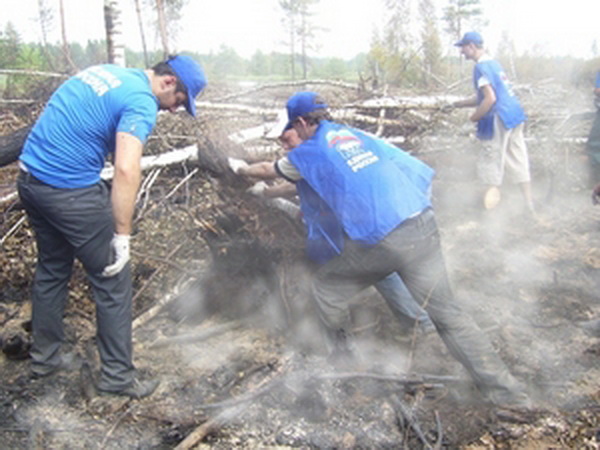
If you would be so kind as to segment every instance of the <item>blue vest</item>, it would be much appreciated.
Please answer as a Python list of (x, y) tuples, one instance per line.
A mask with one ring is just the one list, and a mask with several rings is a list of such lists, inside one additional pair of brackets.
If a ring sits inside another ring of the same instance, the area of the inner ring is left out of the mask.
[(324, 263), (335, 256), (341, 254), (344, 247), (344, 231), (333, 212), (329, 207), (304, 179), (296, 182), (296, 188), (301, 200), (301, 209), (306, 230), (306, 252), (309, 259), (320, 264)]
[(67, 80), (55, 92), (25, 142), (20, 160), (33, 175), (47, 184), (60, 188), (78, 188), (92, 185), (98, 182), (108, 153), (114, 151), (116, 132), (125, 132), (137, 137), (141, 142), (145, 142), (156, 121), (158, 102), (151, 90), (148, 78), (142, 70), (121, 68), (113, 65), (102, 65), (88, 68)]
[(504, 125), (507, 129), (511, 129), (515, 127), (526, 120), (526, 115), (512, 89), (509, 81), (504, 71), (498, 62), (494, 60), (485, 60), (475, 64), (473, 72), (473, 80), (479, 104), (483, 99), (483, 95), (481, 91), (478, 87), (478, 81), (483, 76), (490, 82), (496, 96), (496, 101), (491, 110), (481, 119), (477, 122), (477, 138), (485, 140), (492, 139), (494, 132), (494, 116), (498, 115)]
[(428, 194), (434, 171), (422, 162), (399, 149), (371, 135), (352, 128), (322, 120), (313, 137), (305, 141), (288, 154), (289, 161), (298, 169), (303, 178), (297, 185), (308, 234), (307, 249), (319, 242), (328, 242), (335, 253), (341, 254), (344, 235), (365, 245), (375, 245), (403, 221), (431, 205)]

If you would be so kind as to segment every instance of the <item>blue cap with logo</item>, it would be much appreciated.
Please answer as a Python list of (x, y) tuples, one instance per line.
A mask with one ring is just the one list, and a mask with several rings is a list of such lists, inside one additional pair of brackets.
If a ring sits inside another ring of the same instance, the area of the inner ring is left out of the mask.
[(475, 31), (471, 31), (465, 33), (460, 41), (456, 42), (454, 45), (460, 47), (472, 43), (476, 45), (482, 45), (483, 43), (483, 39), (480, 33), (479, 33)]
[(190, 115), (195, 116), (196, 112), (195, 99), (198, 94), (203, 90), (207, 83), (206, 77), (202, 68), (195, 60), (188, 56), (182, 55), (178, 55), (173, 57), (172, 57), (166, 61), (176, 74), (179, 79), (185, 86), (187, 90), (187, 101), (185, 107)]
[(324, 103), (316, 101), (318, 96), (315, 92), (298, 92), (288, 99), (286, 106), (288, 117), (288, 122), (284, 130), (284, 131), (291, 128), (294, 121), (300, 117), (302, 117), (311, 112), (318, 109), (324, 109), (328, 108), (328, 105)]

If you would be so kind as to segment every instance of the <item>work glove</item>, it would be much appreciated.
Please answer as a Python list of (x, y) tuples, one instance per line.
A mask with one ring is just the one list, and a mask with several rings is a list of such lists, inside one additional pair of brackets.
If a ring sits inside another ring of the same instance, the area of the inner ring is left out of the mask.
[(258, 197), (263, 197), (266, 189), (267, 189), (268, 185), (263, 181), (259, 181), (249, 188), (248, 187), (247, 192)]
[(592, 201), (594, 205), (596, 205), (600, 204), (600, 183), (596, 185), (592, 192)]
[(103, 277), (112, 277), (118, 274), (126, 265), (130, 258), (130, 235), (119, 234), (115, 234), (111, 242), (111, 248), (113, 252), (115, 260), (113, 263), (105, 267), (102, 273)]
[(229, 166), (231, 169), (235, 174), (239, 174), (240, 169), (248, 167), (248, 163), (240, 159), (228, 157), (228, 162)]
[(301, 216), (301, 212), (300, 207), (291, 201), (281, 198), (274, 198), (269, 200), (269, 203), (273, 206), (281, 210), (294, 219), (299, 219)]

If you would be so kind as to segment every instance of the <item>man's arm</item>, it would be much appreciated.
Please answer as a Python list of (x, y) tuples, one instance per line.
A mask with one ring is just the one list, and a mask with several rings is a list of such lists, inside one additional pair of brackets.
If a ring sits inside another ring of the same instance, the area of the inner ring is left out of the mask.
[(268, 198), (285, 197), (291, 197), (296, 196), (297, 192), (295, 184), (287, 181), (286, 181), (267, 187), (264, 192), (264, 196)]
[(496, 101), (496, 96), (494, 90), (490, 84), (486, 84), (480, 88), (483, 95), (483, 99), (477, 107), (475, 111), (471, 116), (470, 119), (472, 122), (476, 122), (483, 118), (492, 108)]
[(263, 180), (274, 179), (280, 176), (275, 169), (275, 166), (273, 162), (259, 162), (257, 163), (251, 164), (245, 167), (240, 167), (237, 172), (237, 174), (261, 179)]
[(136, 137), (130, 134), (122, 132), (118, 132), (116, 138), (116, 146), (114, 162), (115, 171), (113, 180), (111, 197), (113, 214), (115, 223), (115, 234), (126, 235), (131, 234), (133, 216), (137, 194), (141, 180), (141, 159), (143, 148), (142, 142)]

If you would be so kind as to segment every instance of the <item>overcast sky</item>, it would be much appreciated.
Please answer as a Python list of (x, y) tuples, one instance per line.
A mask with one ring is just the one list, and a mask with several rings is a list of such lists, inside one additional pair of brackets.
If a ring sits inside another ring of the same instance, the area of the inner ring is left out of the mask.
[[(591, 50), (594, 39), (600, 44), (600, 2), (596, 0), (574, 0), (554, 2), (538, 0), (482, 0), (484, 13), (490, 25), (482, 32), (492, 53), (497, 48), (502, 32), (506, 31), (515, 43), (518, 52), (533, 51), (551, 56), (570, 55), (587, 58), (592, 57)], [(286, 38), (281, 25), (281, 14), (277, 0), (189, 0), (182, 14), (181, 29), (174, 51), (189, 50), (204, 53), (218, 50), (221, 45), (232, 47), (242, 56), (249, 57), (258, 49), (268, 53), (272, 50), (286, 51), (282, 41)], [(380, 0), (320, 0), (318, 12), (314, 19), (324, 30), (320, 34), (318, 55), (350, 58), (361, 52), (368, 51), (374, 27), (381, 27), (384, 17)], [(104, 39), (102, 10), (103, 0), (64, 0), (69, 39), (84, 43), (89, 39)], [(0, 21), (2, 28), (10, 20), (25, 41), (39, 40), (40, 32), (36, 21), (38, 0), (0, 0)], [(142, 49), (133, 0), (120, 0), (122, 6), (126, 45), (135, 49)], [(59, 41), (58, 13), (50, 41)], [(156, 48), (158, 44), (152, 36), (147, 36), (150, 45)], [(59, 0), (45, 0), (57, 9)], [(446, 4), (445, 0), (435, 0), (440, 4)]]

